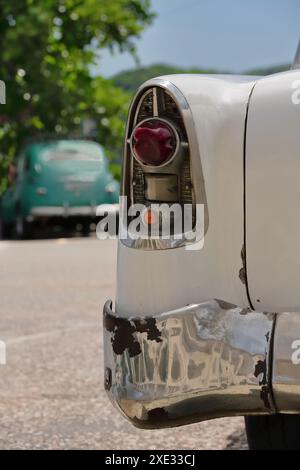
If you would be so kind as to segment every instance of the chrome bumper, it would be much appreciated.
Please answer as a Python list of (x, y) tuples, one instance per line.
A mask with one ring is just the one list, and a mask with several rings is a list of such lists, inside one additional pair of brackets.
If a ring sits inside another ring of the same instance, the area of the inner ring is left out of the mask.
[(110, 212), (114, 214), (119, 211), (119, 204), (103, 204), (96, 206), (70, 206), (66, 205), (62, 206), (43, 206), (35, 207), (31, 209), (30, 215), (37, 218), (40, 217), (95, 217), (101, 213), (110, 213)]
[[(213, 418), (226, 416), (288, 412), (300, 412), (300, 314), (294, 313), (271, 314), (259, 313), (217, 300), (213, 300), (154, 316), (142, 318), (130, 318), (120, 317), (112, 311), (112, 302), (108, 301), (104, 307), (105, 386), (111, 399), (126, 417), (139, 427), (152, 428), (175, 426)], [(299, 356), (296, 348), (297, 334), (299, 338)]]

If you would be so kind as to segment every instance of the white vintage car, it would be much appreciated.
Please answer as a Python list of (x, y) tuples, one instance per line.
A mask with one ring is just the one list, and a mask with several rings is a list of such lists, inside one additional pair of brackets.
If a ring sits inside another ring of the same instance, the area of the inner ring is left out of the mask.
[[(152, 79), (141, 86), (132, 102), (126, 131), (123, 168), (122, 209), (118, 247), (117, 294), (115, 306), (109, 300), (104, 306), (105, 386), (112, 400), (126, 417), (140, 428), (171, 427), (219, 417), (245, 415), (249, 448), (300, 448), (300, 313), (300, 273), (300, 84), (299, 53), (292, 70), (266, 77), (223, 75), (174, 75)], [(185, 218), (185, 208), (191, 215), (191, 228), (176, 224)], [(170, 224), (170, 233), (166, 235), (162, 229), (164, 217)], [(172, 212), (173, 205), (183, 210)], [(139, 223), (133, 218), (139, 211)], [(151, 233), (152, 224), (157, 230)]]

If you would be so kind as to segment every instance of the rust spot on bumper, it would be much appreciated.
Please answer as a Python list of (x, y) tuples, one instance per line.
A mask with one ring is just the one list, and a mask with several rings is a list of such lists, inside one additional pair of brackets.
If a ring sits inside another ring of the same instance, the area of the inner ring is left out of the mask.
[(246, 284), (246, 264), (245, 253), (245, 249), (244, 244), (241, 251), (242, 268), (239, 271), (239, 278), (244, 285)]
[(168, 412), (163, 408), (156, 408), (148, 411), (148, 419), (149, 423), (154, 424), (156, 424), (168, 419)]
[(263, 401), (264, 405), (267, 409), (271, 409), (270, 398), (270, 389), (267, 382), (267, 365), (266, 360), (259, 360), (256, 365), (255, 368), (254, 375), (257, 379), (261, 374), (262, 376), (259, 380), (259, 385), (261, 386), (260, 397)]
[[(229, 302), (218, 299), (215, 299), (215, 300), (222, 309), (226, 311), (234, 309), (238, 308), (237, 307), (236, 305)], [(251, 312), (252, 311), (250, 307), (246, 307), (248, 308), (241, 308), (239, 313), (241, 314), (239, 315), (245, 315)]]
[(215, 299), (215, 300), (218, 304), (221, 309), (225, 310), (229, 310), (237, 308), (237, 306), (236, 305), (229, 302), (218, 299)]
[(141, 347), (135, 336), (135, 333), (147, 333), (147, 339), (151, 341), (162, 342), (161, 333), (156, 325), (156, 319), (151, 317), (142, 319), (133, 319), (121, 318), (107, 313), (104, 317), (104, 326), (108, 332), (113, 333), (111, 341), (114, 353), (120, 355), (126, 350), (128, 350), (129, 356), (134, 357), (141, 353)]

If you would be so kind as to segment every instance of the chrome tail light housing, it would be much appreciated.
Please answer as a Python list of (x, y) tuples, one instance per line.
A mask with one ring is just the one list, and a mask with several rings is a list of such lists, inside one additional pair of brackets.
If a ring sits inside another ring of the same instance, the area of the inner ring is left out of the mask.
[[(205, 189), (198, 144), (191, 111), (185, 98), (178, 88), (168, 81), (161, 79), (154, 79), (144, 84), (137, 93), (130, 108), (126, 131), (125, 140), (122, 183), (122, 196), (126, 196), (127, 207), (137, 204), (149, 207), (153, 204), (163, 204), (171, 207), (174, 204), (178, 204), (183, 208), (188, 206), (192, 213), (192, 223), (195, 236), (190, 233), (188, 237), (183, 233), (179, 234), (174, 232), (168, 239), (136, 238), (130, 237), (130, 232), (121, 240), (124, 244), (133, 248), (139, 248), (152, 250), (174, 248), (195, 242), (197, 238), (196, 233), (196, 205), (203, 205), (204, 221), (204, 233), (208, 226), (208, 212)], [(128, 218), (123, 216), (121, 207), (121, 224), (128, 226)]]

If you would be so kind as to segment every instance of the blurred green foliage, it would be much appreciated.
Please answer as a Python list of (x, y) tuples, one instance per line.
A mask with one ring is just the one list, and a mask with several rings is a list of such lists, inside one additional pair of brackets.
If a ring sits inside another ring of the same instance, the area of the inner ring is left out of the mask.
[[(0, 64), (0, 79), (6, 83), (6, 105), (0, 105), (0, 193), (5, 189), (7, 170), (9, 165), (26, 139), (42, 134), (80, 135), (82, 120), (93, 119), (96, 123), (96, 132), (95, 139), (105, 146), (111, 159), (111, 169), (117, 178), (120, 174), (120, 167), (118, 163), (120, 159), (124, 126), (130, 98), (139, 85), (148, 79), (155, 76), (175, 73), (221, 73), (216, 70), (196, 68), (188, 69), (162, 64), (153, 65), (123, 72), (108, 80), (91, 73), (101, 61), (101, 48), (108, 48), (112, 50), (128, 51), (135, 56), (135, 50), (133, 41), (154, 18), (150, 0), (0, 0), (0, 42), (2, 46)], [(248, 71), (249, 74), (265, 75), (288, 69), (288, 64), (276, 67)]]
[(102, 47), (135, 53), (133, 41), (154, 18), (149, 0), (0, 0), (0, 40), (1, 46), (0, 77), (6, 84), (6, 105), (0, 105), (0, 193), (5, 188), (7, 168), (25, 140), (39, 133), (80, 134), (81, 121), (86, 118), (95, 120), (97, 124), (96, 139), (110, 150), (111, 155), (120, 152), (124, 124), (130, 96), (111, 81), (99, 76), (92, 76), (90, 67), (98, 63)]
[(289, 70), (291, 68), (291, 64), (283, 64), (281, 65), (277, 65), (261, 68), (252, 69), (245, 72), (245, 74), (252, 75), (265, 76)]

